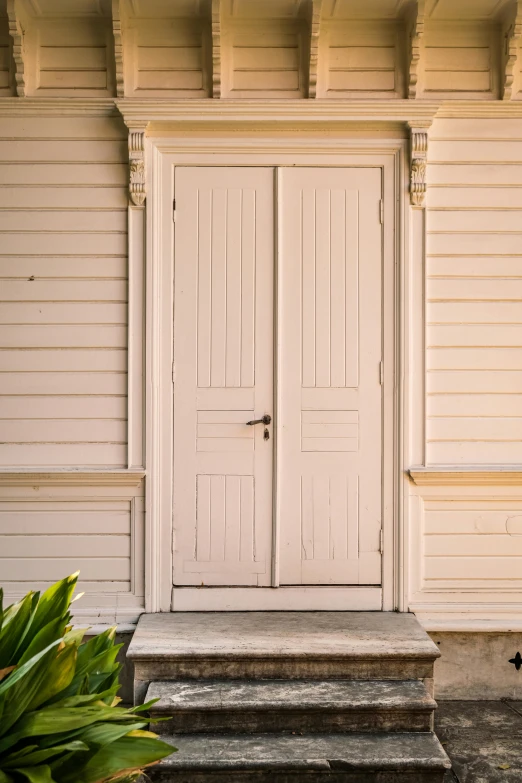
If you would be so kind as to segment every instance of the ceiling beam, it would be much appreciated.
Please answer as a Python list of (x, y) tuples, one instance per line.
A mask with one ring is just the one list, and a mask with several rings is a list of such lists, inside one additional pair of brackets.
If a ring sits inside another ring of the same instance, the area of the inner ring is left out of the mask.
[(316, 99), (317, 95), (318, 65), (319, 57), (319, 46), (321, 30), (321, 17), (323, 0), (312, 0), (310, 24), (309, 59), (308, 66), (308, 98)]
[(221, 0), (212, 0), (211, 11), (212, 58), (212, 98), (219, 99), (222, 97), (222, 76), (221, 45), (222, 15)]
[(7, 8), (9, 31), (10, 36), (13, 42), (13, 53), (16, 96), (20, 97), (25, 97), (26, 93), (25, 59), (25, 52), (24, 39), (26, 27), (26, 18), (19, 0), (7, 0)]
[(520, 75), (520, 70), (522, 66), (520, 52), (522, 37), (522, 0), (515, 0), (512, 15), (506, 26), (504, 34), (505, 43), (505, 47), (503, 83), (503, 100), (511, 100), (521, 87), (517, 82), (517, 69)]
[(417, 0), (413, 13), (413, 17), (410, 32), (410, 56), (408, 80), (408, 99), (416, 99), (419, 95), (419, 80), (421, 71), (422, 41), (424, 35), (425, 25), (425, 0)]
[(122, 0), (112, 0), (112, 26), (114, 41), (115, 79), (116, 95), (119, 99), (125, 97), (124, 76), (124, 65), (123, 61), (124, 53), (123, 38), (121, 4)]

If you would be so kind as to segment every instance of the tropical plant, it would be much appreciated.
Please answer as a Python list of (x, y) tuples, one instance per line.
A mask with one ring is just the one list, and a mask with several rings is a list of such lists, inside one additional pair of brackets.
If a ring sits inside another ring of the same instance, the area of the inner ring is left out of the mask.
[(87, 629), (77, 630), (71, 626), (70, 608), (78, 573), (58, 582), (43, 593), (30, 592), (19, 602), (3, 609), (3, 593), (0, 588), (0, 783), (130, 783), (138, 778), (142, 769), (172, 753), (174, 749), (146, 730), (148, 720), (144, 715), (152, 703), (128, 709), (117, 706), (121, 701), (117, 696), (121, 666), (115, 659), (121, 646), (115, 644), (115, 627), (82, 642)]

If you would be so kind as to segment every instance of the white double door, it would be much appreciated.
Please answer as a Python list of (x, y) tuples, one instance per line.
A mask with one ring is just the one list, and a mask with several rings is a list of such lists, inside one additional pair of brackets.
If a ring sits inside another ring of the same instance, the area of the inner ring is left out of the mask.
[[(381, 581), (382, 327), (382, 277), (381, 172), (380, 168), (244, 167), (180, 167), (175, 170), (176, 219), (175, 230), (174, 353), (174, 586), (380, 585)], [(269, 415), (270, 423), (247, 424)]]

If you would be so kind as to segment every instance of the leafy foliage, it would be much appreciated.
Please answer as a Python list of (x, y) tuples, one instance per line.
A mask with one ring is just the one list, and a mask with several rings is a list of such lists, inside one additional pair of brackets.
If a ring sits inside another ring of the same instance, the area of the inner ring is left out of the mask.
[(115, 659), (121, 646), (115, 644), (115, 626), (83, 643), (85, 630), (72, 629), (70, 609), (78, 573), (58, 582), (42, 594), (30, 592), (18, 603), (3, 609), (3, 592), (0, 588), (0, 783), (130, 783), (138, 778), (142, 769), (172, 753), (174, 749), (146, 730), (147, 718), (143, 715), (152, 703), (128, 709), (117, 706), (121, 701), (117, 696), (121, 666)]

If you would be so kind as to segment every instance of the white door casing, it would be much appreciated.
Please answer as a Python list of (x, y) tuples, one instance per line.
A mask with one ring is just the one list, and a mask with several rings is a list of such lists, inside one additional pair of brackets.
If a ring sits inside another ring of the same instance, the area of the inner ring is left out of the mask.
[(174, 358), (177, 376), (174, 393), (174, 585), (228, 585), (259, 586), (271, 584), (270, 556), (272, 516), (272, 425), (268, 426), (269, 440), (264, 440), (264, 426), (248, 426), (246, 422), (273, 412), (273, 277), (274, 263), (273, 214), (274, 170), (270, 168), (179, 167), (175, 170), (176, 206), (174, 313)]
[[(277, 411), (273, 410), (274, 282), (274, 170), (270, 168), (176, 168), (175, 296), (174, 353), (176, 376), (174, 399), (174, 584), (215, 586), (320, 585), (380, 584), (381, 474), (382, 427), (379, 364), (382, 353), (381, 287), (382, 247), (380, 212), (381, 168), (281, 168), (278, 175), (278, 348)], [(264, 426), (248, 427), (245, 423), (266, 413), (278, 415), (278, 472), (276, 518), (272, 517), (272, 470), (273, 426), (268, 427), (270, 440), (263, 440)], [(270, 574), (271, 555), (275, 566)]]
[(382, 427), (380, 363), (382, 358), (382, 277), (381, 170), (377, 168), (303, 168), (282, 168), (278, 188), (281, 259), (279, 267), (279, 338), (280, 350), (278, 458), (281, 473), (278, 485), (280, 528), (280, 584), (381, 584), (380, 536), (382, 499), (381, 484)]

